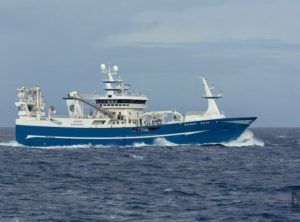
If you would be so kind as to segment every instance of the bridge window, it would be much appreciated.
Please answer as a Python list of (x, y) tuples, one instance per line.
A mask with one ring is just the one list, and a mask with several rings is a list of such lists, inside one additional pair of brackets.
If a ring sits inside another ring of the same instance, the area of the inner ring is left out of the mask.
[(124, 106), (129, 106), (129, 104), (145, 104), (146, 102), (146, 100), (138, 100), (122, 99), (117, 100), (105, 99), (100, 99), (95, 101), (97, 102), (95, 103), (100, 104), (110, 103), (127, 104)]

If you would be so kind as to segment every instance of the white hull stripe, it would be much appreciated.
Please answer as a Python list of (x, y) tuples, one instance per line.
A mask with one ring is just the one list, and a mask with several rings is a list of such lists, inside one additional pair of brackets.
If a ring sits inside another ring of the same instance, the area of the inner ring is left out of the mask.
[(228, 123), (243, 124), (249, 124), (253, 121), (251, 120), (235, 120), (231, 121), (223, 121)]
[(104, 140), (123, 139), (131, 139), (150, 138), (155, 138), (168, 137), (184, 135), (185, 136), (206, 132), (208, 130), (203, 130), (201, 131), (197, 131), (180, 133), (166, 134), (157, 135), (139, 136), (133, 136), (125, 137), (127, 136), (121, 137), (80, 137), (74, 137), (60, 136), (56, 136), (38, 135), (29, 135), (25, 138), (27, 139), (36, 138), (40, 138), (59, 139), (65, 139), (86, 140)]

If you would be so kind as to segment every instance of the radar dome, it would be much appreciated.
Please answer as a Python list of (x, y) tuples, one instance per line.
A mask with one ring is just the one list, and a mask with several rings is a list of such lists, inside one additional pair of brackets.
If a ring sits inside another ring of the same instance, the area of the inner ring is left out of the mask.
[(118, 71), (118, 66), (113, 66), (113, 71)]
[(100, 67), (101, 70), (105, 70), (106, 67), (105, 64), (101, 64)]

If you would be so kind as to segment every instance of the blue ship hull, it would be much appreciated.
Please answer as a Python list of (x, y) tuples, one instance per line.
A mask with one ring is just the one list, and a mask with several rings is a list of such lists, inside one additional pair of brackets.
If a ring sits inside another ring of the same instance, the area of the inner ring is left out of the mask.
[(114, 128), (92, 128), (62, 127), (46, 127), (36, 126), (16, 125), (16, 138), (17, 142), (26, 146), (65, 146), (86, 144), (95, 145), (102, 145), (125, 146), (137, 143), (153, 144), (157, 138), (164, 138), (168, 141), (177, 144), (216, 144), (236, 140), (257, 117), (247, 117), (245, 118), (228, 118), (200, 121), (188, 122), (169, 124), (157, 126), (153, 126)]

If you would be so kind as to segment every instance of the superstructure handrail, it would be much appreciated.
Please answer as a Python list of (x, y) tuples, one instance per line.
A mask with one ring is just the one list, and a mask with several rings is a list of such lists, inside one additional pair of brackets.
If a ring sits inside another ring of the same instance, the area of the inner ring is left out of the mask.
[[(127, 93), (124, 95), (117, 95), (116, 97), (112, 97), (115, 99), (128, 98), (136, 97), (137, 98), (146, 98), (144, 99), (148, 100), (147, 96), (141, 93)], [(109, 97), (109, 98), (104, 94), (80, 94), (82, 98), (87, 99), (100, 99), (98, 98), (113, 99)]]

